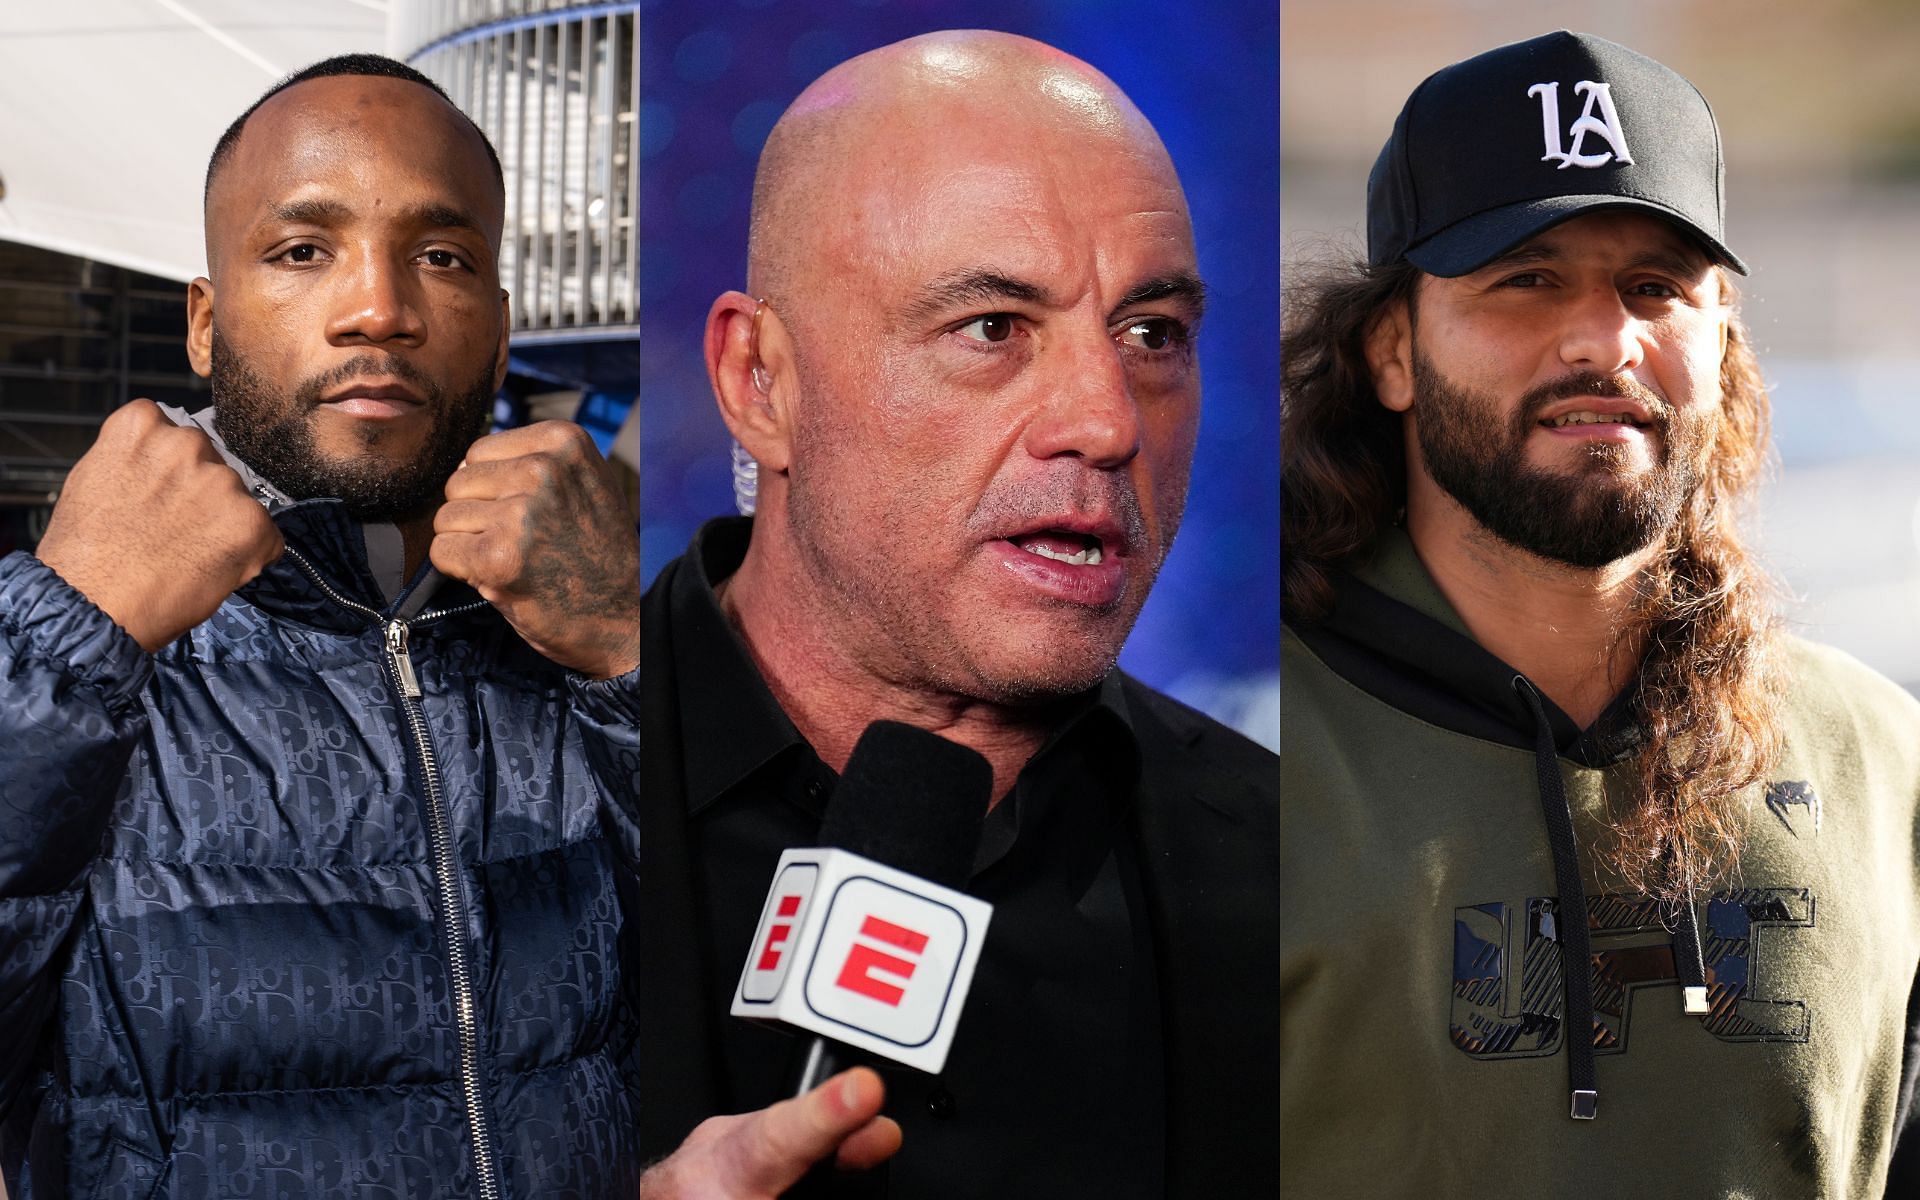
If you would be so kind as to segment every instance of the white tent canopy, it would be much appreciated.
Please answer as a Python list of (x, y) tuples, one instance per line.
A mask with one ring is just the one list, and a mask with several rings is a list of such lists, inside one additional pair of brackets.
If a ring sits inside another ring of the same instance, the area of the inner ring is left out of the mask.
[(387, 18), (384, 0), (84, 0), (80, 3), (0, 3), (0, 237), (182, 281), (204, 272), (201, 191), (206, 161), (224, 128), (278, 78), (322, 58), (351, 51), (385, 52)]

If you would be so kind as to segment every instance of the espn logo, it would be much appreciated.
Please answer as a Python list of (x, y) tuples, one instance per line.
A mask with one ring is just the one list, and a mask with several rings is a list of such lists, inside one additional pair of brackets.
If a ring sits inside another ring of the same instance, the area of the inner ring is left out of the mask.
[[(773, 1021), (823, 1035), (922, 1070), (938, 1071), (944, 1062), (992, 911), (989, 904), (844, 851), (790, 850), (782, 857), (731, 1011), (736, 1015)], [(794, 986), (787, 986), (789, 971), (798, 971)]]
[[(872, 940), (856, 940), (850, 950), (835, 985), (896, 1008), (905, 994), (904, 988), (875, 977), (873, 972), (877, 969), (901, 979), (903, 983), (910, 980), (915, 970), (917, 958), (925, 949), (930, 939), (926, 935), (871, 915), (862, 922), (858, 937)], [(907, 959), (876, 946), (876, 941), (913, 955), (916, 959)]]

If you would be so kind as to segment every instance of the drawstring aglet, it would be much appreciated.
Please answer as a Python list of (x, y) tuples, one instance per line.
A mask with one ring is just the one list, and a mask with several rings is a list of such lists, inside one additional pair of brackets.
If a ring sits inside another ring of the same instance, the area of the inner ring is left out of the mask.
[(1571, 1114), (1572, 1119), (1590, 1120), (1595, 1119), (1597, 1112), (1597, 1090), (1576, 1089), (1571, 1092)]
[(1684, 989), (1683, 1010), (1686, 1015), (1710, 1015), (1712, 1011), (1708, 999), (1708, 989), (1704, 986), (1686, 986)]

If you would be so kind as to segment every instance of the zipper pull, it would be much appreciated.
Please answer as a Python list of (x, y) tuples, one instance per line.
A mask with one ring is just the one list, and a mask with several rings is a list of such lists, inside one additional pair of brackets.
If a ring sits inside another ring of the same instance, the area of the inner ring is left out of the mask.
[(408, 650), (409, 627), (402, 621), (394, 620), (387, 625), (385, 635), (386, 649), (393, 661), (403, 694), (407, 699), (418, 699), (423, 695)]

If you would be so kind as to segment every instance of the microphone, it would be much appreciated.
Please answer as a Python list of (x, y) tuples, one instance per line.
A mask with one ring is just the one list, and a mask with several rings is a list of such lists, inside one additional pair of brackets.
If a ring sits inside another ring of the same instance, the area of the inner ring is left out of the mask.
[(820, 848), (790, 849), (781, 856), (731, 1007), (731, 1014), (814, 1035), (797, 1093), (808, 1090), (838, 1070), (848, 1048), (933, 1074), (943, 1068), (990, 921), (992, 906), (960, 891), (971, 871), (992, 789), (992, 769), (980, 754), (911, 725), (882, 720), (869, 726), (854, 748), (823, 819)]

